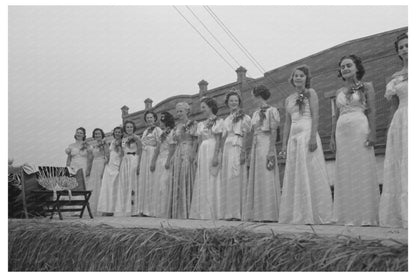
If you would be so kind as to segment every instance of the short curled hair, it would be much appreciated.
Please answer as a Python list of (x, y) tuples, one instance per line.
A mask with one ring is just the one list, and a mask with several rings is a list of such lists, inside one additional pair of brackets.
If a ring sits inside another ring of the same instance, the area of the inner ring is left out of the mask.
[(92, 138), (96, 139), (95, 138), (95, 132), (98, 131), (101, 133), (102, 137), (103, 140), (105, 138), (105, 134), (103, 130), (99, 128), (95, 128), (92, 133)]
[(168, 112), (162, 112), (161, 114), (160, 121), (164, 123), (165, 126), (170, 128), (173, 129), (175, 125), (175, 123), (174, 116)]
[(113, 138), (115, 138), (115, 132), (116, 130), (120, 130), (122, 138), (123, 136), (123, 128), (119, 126), (118, 126), (114, 128), (112, 134)]
[(201, 103), (205, 103), (211, 110), (214, 115), (216, 115), (218, 112), (218, 106), (216, 100), (212, 99), (214, 98), (209, 97), (205, 97), (201, 99)]
[(255, 97), (260, 97), (265, 100), (268, 100), (270, 98), (271, 94), (269, 90), (266, 86), (262, 85), (260, 85), (255, 87), (254, 87), (252, 91), (252, 95)]
[(176, 104), (175, 108), (178, 109), (182, 108), (186, 110), (188, 115), (190, 114), (191, 110), (191, 108), (189, 104), (185, 102), (180, 102)]
[(131, 124), (133, 125), (133, 133), (137, 132), (136, 131), (136, 126), (134, 122), (129, 120), (128, 120), (124, 122), (123, 127), (123, 132), (126, 133), (127, 133), (126, 130), (126, 125), (130, 123)]
[(361, 80), (363, 77), (365, 73), (365, 69), (362, 63), (362, 62), (361, 58), (353, 54), (348, 55), (344, 56), (340, 59), (340, 60), (338, 64), (339, 69), (338, 70), (338, 77), (342, 78), (345, 82), (345, 78), (343, 78), (340, 67), (343, 60), (344, 61), (346, 59), (351, 59), (355, 65), (357, 69), (356, 76), (358, 80)]
[(297, 67), (292, 71), (289, 81), (291, 85), (295, 87), (294, 80), (294, 75), (297, 70), (301, 71), (302, 72), (306, 75), (305, 88), (310, 88), (311, 79), (311, 75), (309, 66), (305, 65), (301, 65)]
[(239, 101), (239, 106), (241, 106), (241, 102), (242, 103), (240, 94), (238, 90), (233, 90), (229, 91), (226, 95), (225, 102), (224, 102), (227, 107), (229, 107), (228, 102), (230, 97), (233, 96), (237, 96), (237, 97)]
[[(86, 129), (84, 127), (80, 127), (76, 129), (76, 133), (79, 129), (80, 130), (83, 132), (84, 136), (83, 137), (83, 141), (87, 140), (86, 139)], [(76, 135), (74, 135), (75, 140), (76, 139)]]
[[(404, 39), (408, 39), (408, 33), (406, 32), (407, 33), (400, 34), (396, 39), (394, 43), (395, 48), (396, 52), (397, 54), (399, 50), (398, 45), (400, 41)], [(398, 57), (402, 60), (403, 60), (401, 56)]]
[(146, 111), (144, 114), (144, 119), (147, 124), (147, 120), (146, 118), (148, 114), (152, 114), (154, 118), (155, 122), (157, 122), (158, 117), (156, 113), (152, 111)]

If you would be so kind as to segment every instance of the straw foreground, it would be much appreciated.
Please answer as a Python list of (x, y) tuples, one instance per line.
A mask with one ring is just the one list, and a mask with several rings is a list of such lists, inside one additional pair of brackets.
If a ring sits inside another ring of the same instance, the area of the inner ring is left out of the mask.
[(9, 240), (8, 245), (9, 271), (408, 271), (408, 246), (399, 242), (375, 240), (364, 240), (342, 236), (336, 237), (322, 237), (315, 234), (292, 235), (288, 234), (280, 234), (270, 235), (254, 233), (240, 228), (194, 229), (172, 229), (116, 228), (105, 225), (91, 226), (83, 224), (30, 221), (9, 222)]

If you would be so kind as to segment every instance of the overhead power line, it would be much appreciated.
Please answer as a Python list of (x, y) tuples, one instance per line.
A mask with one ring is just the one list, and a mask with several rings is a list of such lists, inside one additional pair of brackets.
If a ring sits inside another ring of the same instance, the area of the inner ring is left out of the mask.
[(186, 22), (198, 33), (201, 37), (216, 53), (232, 70), (236, 70), (234, 68), (217, 50), (204, 36), (192, 23), (188, 20), (176, 6), (172, 6)]
[(200, 23), (205, 29), (215, 40), (224, 50), (229, 56), (231, 58), (232, 58), (237, 65), (238, 67), (240, 64), (237, 60), (226, 48), (221, 42), (221, 41), (217, 39), (217, 38), (208, 28), (202, 21), (192, 10), (189, 6), (186, 6), (187, 8)]
[(238, 39), (224, 23), (215, 13), (209, 6), (204, 6), (205, 9), (216, 22), (224, 31), (229, 37), (237, 46), (244, 54), (253, 64), (265, 77), (267, 79), (276, 85), (276, 87), (280, 89), (286, 94), (288, 94), (288, 93), (284, 87), (279, 88), (279, 84), (270, 76), (265, 75), (266, 71), (262, 65), (254, 57), (247, 49)]
[(264, 68), (262, 66), (253, 56), (236, 37), (223, 22), (215, 13), (209, 6), (204, 6), (205, 9), (216, 22), (224, 31), (234, 43), (243, 53), (263, 75), (264, 71), (265, 72)]

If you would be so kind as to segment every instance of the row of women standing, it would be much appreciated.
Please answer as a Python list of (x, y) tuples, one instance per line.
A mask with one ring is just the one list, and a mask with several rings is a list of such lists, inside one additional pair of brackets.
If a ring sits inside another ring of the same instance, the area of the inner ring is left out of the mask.
[[(160, 127), (157, 127), (158, 115), (150, 111), (145, 113), (145, 120), (148, 126), (141, 138), (135, 135), (135, 124), (129, 121), (113, 130), (114, 139), (109, 148), (102, 142), (103, 134), (100, 129), (94, 130), (93, 135), (98, 144), (91, 149), (84, 141), (86, 131), (79, 127), (75, 136), (78, 141), (68, 148), (68, 166), (85, 168), (86, 175), (90, 175), (87, 186), (94, 191), (91, 203), (94, 211), (124, 215), (152, 216), (170, 218), (215, 219), (259, 221), (275, 221), (292, 224), (336, 224), (365, 226), (376, 225), (407, 228), (407, 60), (408, 50), (407, 34), (403, 34), (396, 39), (395, 46), (399, 57), (403, 62), (403, 69), (395, 74), (387, 86), (386, 97), (398, 105), (388, 130), (385, 162), (383, 191), (381, 197), (378, 187), (374, 149), (375, 137), (375, 93), (371, 82), (362, 82), (365, 70), (360, 58), (354, 55), (342, 57), (339, 63), (339, 75), (346, 83), (337, 93), (330, 148), (336, 152), (334, 193), (333, 200), (320, 139), (317, 131), (319, 119), (319, 106), (317, 94), (310, 86), (310, 73), (307, 65), (294, 68), (289, 80), (295, 90), (285, 101), (285, 120), (282, 149), (278, 154), (275, 147), (277, 127), (280, 123), (279, 111), (267, 103), (271, 94), (265, 86), (255, 87), (252, 92), (252, 99), (258, 108), (251, 117), (241, 111), (241, 99), (238, 91), (229, 91), (224, 102), (230, 108), (230, 114), (224, 119), (219, 118), (217, 102), (211, 98), (202, 98), (200, 107), (207, 119), (198, 123), (188, 119), (190, 108), (187, 103), (177, 103), (176, 108), (176, 122), (170, 113), (165, 112), (160, 115)], [(280, 186), (277, 160), (286, 159), (284, 178)], [(250, 153), (246, 153), (248, 133), (254, 134)], [(94, 158), (80, 159), (81, 153)]]

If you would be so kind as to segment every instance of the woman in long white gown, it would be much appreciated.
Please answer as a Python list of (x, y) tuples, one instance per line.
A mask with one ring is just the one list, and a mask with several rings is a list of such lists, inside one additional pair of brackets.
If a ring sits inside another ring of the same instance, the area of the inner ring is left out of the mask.
[(222, 132), (222, 119), (216, 116), (218, 109), (216, 101), (210, 97), (206, 97), (201, 100), (201, 109), (207, 117), (205, 121), (198, 123), (196, 135), (197, 133), (199, 144), (197, 159), (197, 164), (189, 218), (196, 219), (219, 219), (219, 202), (220, 198), (219, 191), (220, 180), (219, 167), (220, 158), (221, 156), (219, 152), (220, 148), (220, 143)]
[(123, 157), (121, 162), (119, 174), (119, 184), (118, 188), (114, 216), (126, 216), (135, 215), (137, 202), (134, 202), (134, 196), (138, 191), (138, 178), (137, 176), (139, 172), (139, 153), (141, 145), (140, 138), (134, 134), (136, 127), (132, 121), (125, 121), (123, 127), (124, 134), (121, 145), (123, 153)]
[(92, 153), (91, 157), (92, 159), (89, 165), (89, 169), (86, 171), (91, 173), (87, 185), (87, 189), (92, 191), (92, 193), (89, 202), (92, 214), (95, 216), (97, 215), (98, 200), (99, 198), (101, 188), (102, 178), (106, 161), (106, 157), (108, 152), (108, 144), (104, 141), (105, 135), (102, 129), (96, 128), (93, 132), (93, 136), (95, 143), (92, 147)]
[(135, 198), (138, 204), (136, 213), (143, 216), (155, 216), (156, 213), (155, 208), (156, 204), (154, 201), (155, 174), (150, 169), (152, 158), (162, 131), (160, 128), (155, 125), (157, 118), (157, 114), (151, 111), (146, 111), (144, 115), (145, 121), (148, 125), (143, 134), (141, 139), (142, 145), (141, 156), (139, 162), (139, 169), (138, 183), (139, 189)]
[(155, 204), (155, 217), (166, 218), (168, 217), (169, 191), (169, 187), (171, 175), (170, 166), (172, 156), (175, 149), (175, 143), (173, 139), (173, 133), (172, 131), (175, 125), (174, 117), (168, 112), (163, 112), (160, 117), (160, 121), (163, 132), (160, 136), (151, 163), (150, 169), (154, 174), (153, 201)]
[(331, 222), (332, 210), (332, 199), (329, 181), (320, 138), (317, 131), (319, 118), (319, 110), (318, 97), (316, 93), (310, 86), (310, 79), (311, 79), (309, 67), (305, 66), (299, 66), (291, 73), (290, 83), (295, 87), (296, 92), (287, 97), (285, 107), (286, 111), (286, 115), (281, 156), (286, 158), (285, 170), (283, 184), (279, 216), (279, 223), (294, 224), (327, 224)]
[(221, 219), (232, 220), (241, 220), (244, 203), (246, 195), (247, 177), (247, 160), (246, 153), (247, 135), (251, 129), (251, 118), (242, 112), (241, 108), (241, 100), (239, 91), (233, 90), (226, 94), (225, 104), (230, 108), (230, 113), (224, 121), (223, 134), (222, 140), (224, 141), (222, 145), (223, 148), (222, 153), (221, 176), (220, 189), (220, 206), (219, 211)]
[(406, 33), (399, 36), (395, 43), (396, 50), (400, 58), (403, 62), (403, 69), (393, 74), (393, 78), (387, 85), (385, 97), (393, 102), (393, 108), (394, 114), (387, 135), (386, 152), (384, 164), (383, 188), (380, 203), (379, 213), (380, 221), (380, 226), (408, 228), (408, 128), (408, 35)]
[(360, 82), (365, 72), (360, 58), (354, 55), (342, 57), (339, 63), (339, 76), (345, 80), (345, 86), (337, 91), (336, 102), (336, 115), (333, 119), (333, 125), (330, 147), (336, 152), (334, 194), (334, 221), (338, 224), (360, 226), (378, 225), (378, 208), (380, 196), (376, 173), (376, 165), (374, 149), (375, 137), (375, 93), (372, 83), (366, 83)]
[(116, 194), (119, 184), (119, 170), (122, 156), (121, 141), (123, 134), (122, 127), (116, 127), (113, 131), (113, 137), (114, 139), (111, 143), (109, 149), (109, 153), (107, 158), (108, 162), (105, 167), (103, 175), (101, 189), (99, 198), (97, 211), (108, 215), (114, 213), (115, 209), (115, 205), (117, 194)]
[(250, 165), (246, 196), (245, 206), (243, 212), (243, 219), (249, 221), (278, 221), (279, 208), (281, 191), (279, 176), (279, 171), (276, 159), (276, 139), (280, 118), (277, 108), (270, 106), (267, 102), (271, 95), (270, 91), (265, 86), (261, 85), (254, 88), (252, 92), (253, 100), (258, 107), (254, 113), (251, 121), (254, 132), (250, 158)]

